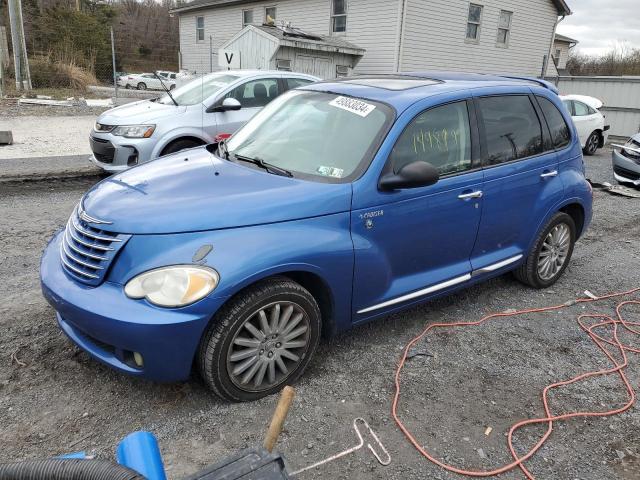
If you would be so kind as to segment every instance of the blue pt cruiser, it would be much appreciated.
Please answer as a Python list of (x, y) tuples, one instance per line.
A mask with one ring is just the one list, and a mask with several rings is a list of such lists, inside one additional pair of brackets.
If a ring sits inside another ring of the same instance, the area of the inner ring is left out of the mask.
[(512, 270), (519, 281), (538, 289), (552, 285), (565, 271), (577, 239), (592, 219), (592, 191), (585, 178), (581, 147), (576, 131), (553, 86), (538, 80), (483, 75), (438, 73), (356, 77), (306, 86), (278, 97), (226, 142), (184, 151), (103, 180), (84, 195), (62, 232), (57, 233), (46, 248), (40, 269), (43, 293), (55, 309), (60, 327), (75, 343), (97, 359), (121, 371), (162, 382), (186, 379), (195, 365), (210, 388), (221, 397), (235, 401), (253, 400), (274, 392), (299, 378), (324, 334), (329, 335)]

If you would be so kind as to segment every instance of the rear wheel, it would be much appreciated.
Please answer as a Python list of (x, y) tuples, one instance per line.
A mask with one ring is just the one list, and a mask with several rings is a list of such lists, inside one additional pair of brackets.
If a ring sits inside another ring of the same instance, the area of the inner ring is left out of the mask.
[(586, 142), (583, 151), (584, 154), (589, 156), (594, 155), (599, 147), (600, 143), (600, 134), (596, 131), (591, 133)]
[(232, 300), (218, 313), (201, 341), (198, 357), (200, 371), (206, 383), (218, 396), (231, 401), (252, 401), (274, 393), (297, 380), (302, 374), (312, 357), (319, 341), (321, 328), (321, 315), (317, 303), (311, 294), (299, 284), (283, 277), (276, 277), (261, 282), (249, 288)]
[(534, 288), (545, 288), (554, 284), (560, 277), (568, 265), (573, 251), (576, 238), (576, 227), (572, 217), (563, 212), (557, 212), (537, 236), (525, 261), (514, 273), (515, 277), (522, 282)]
[(146, 90), (147, 88), (146, 84), (142, 82), (141, 82), (137, 84), (137, 89), (140, 90)]

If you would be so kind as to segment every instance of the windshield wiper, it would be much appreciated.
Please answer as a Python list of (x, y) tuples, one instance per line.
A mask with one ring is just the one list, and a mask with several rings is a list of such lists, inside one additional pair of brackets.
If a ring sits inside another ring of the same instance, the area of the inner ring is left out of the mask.
[(175, 105), (175, 106), (179, 106), (179, 105), (165, 85), (161, 78), (158, 74), (154, 72), (154, 76), (159, 80), (163, 88), (167, 94), (171, 99)]
[(293, 177), (292, 172), (283, 168), (274, 165), (269, 163), (258, 157), (252, 158), (240, 155), (233, 154), (234, 158), (238, 160), (254, 164), (259, 166), (268, 172), (282, 176)]

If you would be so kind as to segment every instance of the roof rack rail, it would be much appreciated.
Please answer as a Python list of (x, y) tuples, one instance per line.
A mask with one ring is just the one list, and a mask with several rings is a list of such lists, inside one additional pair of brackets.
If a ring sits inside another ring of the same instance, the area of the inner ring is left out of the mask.
[(552, 83), (543, 79), (538, 78), (534, 77), (523, 76), (501, 75), (499, 76), (510, 79), (530, 81), (550, 90), (559, 96), (559, 91), (557, 87)]

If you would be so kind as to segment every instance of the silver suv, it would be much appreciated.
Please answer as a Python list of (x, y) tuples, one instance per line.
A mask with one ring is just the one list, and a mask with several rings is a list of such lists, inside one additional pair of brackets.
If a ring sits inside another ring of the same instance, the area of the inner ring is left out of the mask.
[(244, 70), (212, 73), (192, 81), (157, 99), (139, 101), (111, 109), (99, 116), (90, 136), (90, 143), (93, 154), (89, 159), (105, 171), (117, 172), (171, 153), (213, 142), (218, 134), (232, 134), (271, 101), (285, 91), (320, 80), (310, 75), (278, 71), (254, 71)]

